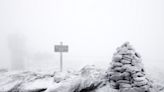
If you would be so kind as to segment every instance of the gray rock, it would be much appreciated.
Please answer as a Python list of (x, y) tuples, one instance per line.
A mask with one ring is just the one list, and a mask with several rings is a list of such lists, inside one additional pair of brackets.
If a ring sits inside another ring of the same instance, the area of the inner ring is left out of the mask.
[(143, 86), (147, 84), (149, 82), (146, 80), (142, 80), (144, 81), (134, 81), (134, 84), (137, 86)]
[(136, 82), (146, 81), (146, 79), (143, 75), (143, 77), (135, 77), (134, 80)]
[(139, 92), (135, 90), (136, 89), (130, 88), (122, 88), (124, 89), (120, 89), (119, 92)]
[(134, 87), (132, 88), (138, 92), (144, 92), (149, 90), (146, 90), (140, 87)]
[(126, 80), (119, 80), (115, 83), (121, 83), (130, 84), (130, 81)]
[(123, 79), (123, 76), (122, 78), (121, 73), (116, 73), (112, 75), (111, 75), (110, 79), (115, 81)]
[(112, 63), (112, 66), (115, 67), (122, 67), (123, 65), (123, 64), (119, 62)]
[(131, 62), (131, 60), (129, 60), (124, 59), (120, 61), (122, 62), (120, 63), (126, 64), (130, 64)]
[(123, 55), (124, 58), (133, 59), (133, 56), (131, 55)]
[(131, 84), (125, 83), (120, 83), (119, 86), (120, 90), (122, 88), (131, 88), (132, 87)]
[(118, 54), (113, 56), (113, 61), (117, 61), (116, 62), (121, 60), (122, 59), (122, 55)]
[(124, 72), (126, 70), (121, 67), (115, 67), (113, 70), (117, 72)]

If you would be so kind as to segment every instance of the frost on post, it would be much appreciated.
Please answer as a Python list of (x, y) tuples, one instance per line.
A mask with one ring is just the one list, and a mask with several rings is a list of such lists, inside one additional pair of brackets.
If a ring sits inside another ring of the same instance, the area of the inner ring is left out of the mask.
[(152, 90), (152, 81), (149, 80), (146, 76), (144, 68), (141, 62), (141, 57), (132, 47), (129, 43), (130, 42), (125, 42), (121, 47), (117, 48), (117, 49), (116, 53), (114, 53), (111, 64), (111, 66), (108, 71), (109, 75), (109, 80), (111, 84), (114, 89), (118, 89), (121, 92), (157, 92)]

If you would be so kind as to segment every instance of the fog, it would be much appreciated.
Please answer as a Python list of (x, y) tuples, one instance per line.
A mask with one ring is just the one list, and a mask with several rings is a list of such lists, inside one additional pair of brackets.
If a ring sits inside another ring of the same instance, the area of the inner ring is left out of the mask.
[[(116, 48), (128, 40), (133, 46), (142, 56), (144, 65), (151, 67), (158, 67), (164, 65), (164, 17), (164, 1), (162, 0), (0, 0), (0, 68), (4, 68), (12, 70), (35, 69), (59, 69), (59, 53), (54, 53), (54, 45), (58, 44), (62, 41), (64, 45), (69, 45), (69, 52), (63, 54), (64, 70), (75, 69), (79, 69), (88, 64), (94, 64), (100, 67), (107, 67), (111, 61), (112, 56)], [(162, 67), (159, 69), (164, 69)]]

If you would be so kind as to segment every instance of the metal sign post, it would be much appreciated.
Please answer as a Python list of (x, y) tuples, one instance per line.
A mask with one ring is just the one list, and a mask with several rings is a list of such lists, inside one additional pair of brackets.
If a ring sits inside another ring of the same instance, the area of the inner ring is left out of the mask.
[(64, 71), (63, 70), (63, 52), (68, 52), (68, 45), (63, 45), (63, 42), (60, 42), (60, 45), (55, 45), (55, 52), (59, 52), (60, 54), (60, 72)]

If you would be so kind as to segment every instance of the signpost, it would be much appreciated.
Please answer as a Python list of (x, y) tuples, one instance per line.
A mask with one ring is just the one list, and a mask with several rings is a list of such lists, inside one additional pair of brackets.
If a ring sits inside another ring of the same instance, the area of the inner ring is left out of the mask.
[(60, 72), (62, 72), (63, 68), (63, 52), (68, 52), (68, 45), (63, 45), (63, 42), (60, 42), (60, 45), (55, 45), (55, 49), (54, 47), (55, 51), (55, 52), (59, 52), (60, 54)]

